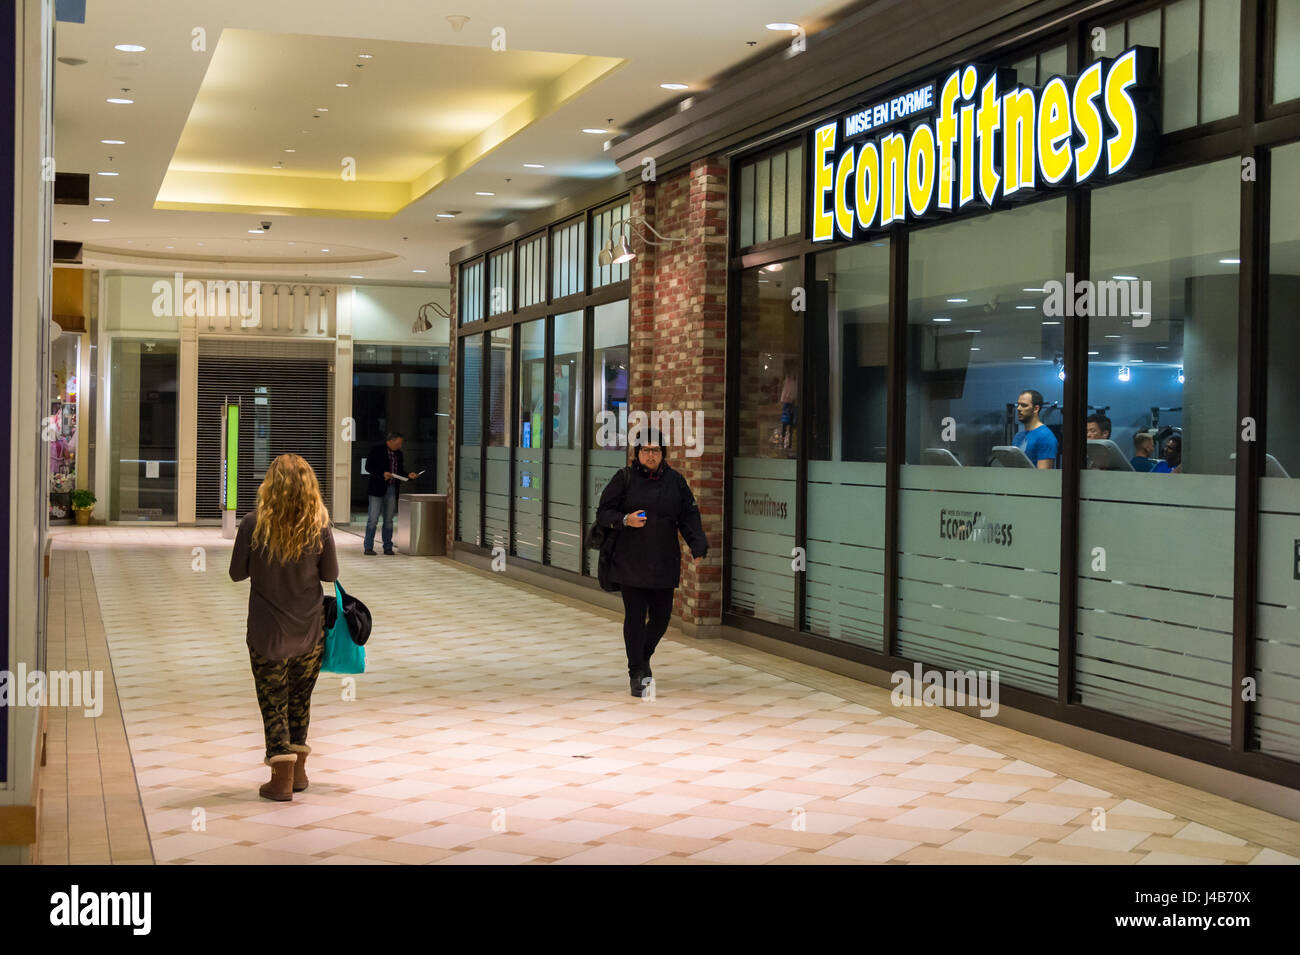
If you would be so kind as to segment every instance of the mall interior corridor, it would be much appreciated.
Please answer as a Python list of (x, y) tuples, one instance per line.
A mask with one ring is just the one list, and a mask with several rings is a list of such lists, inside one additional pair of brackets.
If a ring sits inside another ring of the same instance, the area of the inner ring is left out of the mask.
[(244, 641), (247, 586), (228, 579), (229, 545), (214, 528), (69, 528), (53, 531), (50, 666), (106, 662), (104, 713), (96, 720), (69, 709), (51, 724), (41, 799), (41, 862), (194, 864), (691, 863), (1259, 864), (1300, 862), (1299, 823), (940, 707), (896, 709), (883, 689), (722, 639), (697, 640), (671, 629), (655, 659), (657, 694), (644, 701), (628, 696), (618, 619), (613, 614), (443, 559), (362, 556), (360, 538), (337, 532), (342, 584), (370, 606), (375, 622), (365, 674), (356, 677), (354, 700), (339, 675), (323, 673), (312, 701), (310, 789), (283, 805), (260, 799), (262, 733)]

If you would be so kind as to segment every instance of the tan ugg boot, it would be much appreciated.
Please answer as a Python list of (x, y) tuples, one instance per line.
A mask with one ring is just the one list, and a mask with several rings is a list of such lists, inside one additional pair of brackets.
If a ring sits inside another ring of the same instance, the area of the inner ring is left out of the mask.
[(312, 750), (307, 744), (290, 744), (290, 748), (294, 751), (296, 758), (293, 780), (293, 792), (302, 792), (308, 788), (309, 782), (305, 769), (306, 757)]
[(293, 777), (297, 759), (297, 755), (293, 753), (274, 756), (266, 760), (267, 764), (271, 767), (272, 775), (271, 780), (259, 788), (259, 795), (264, 798), (276, 801), (291, 801), (293, 796)]

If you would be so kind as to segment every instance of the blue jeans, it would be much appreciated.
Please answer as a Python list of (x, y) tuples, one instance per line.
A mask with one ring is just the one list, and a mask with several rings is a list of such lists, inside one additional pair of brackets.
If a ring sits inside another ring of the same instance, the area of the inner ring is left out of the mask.
[(383, 521), (382, 534), (383, 550), (390, 553), (393, 549), (393, 534), (395, 517), (397, 512), (397, 489), (395, 485), (390, 485), (383, 496), (369, 495), (368, 513), (364, 543), (364, 549), (371, 552), (374, 548), (375, 531), (382, 511)]

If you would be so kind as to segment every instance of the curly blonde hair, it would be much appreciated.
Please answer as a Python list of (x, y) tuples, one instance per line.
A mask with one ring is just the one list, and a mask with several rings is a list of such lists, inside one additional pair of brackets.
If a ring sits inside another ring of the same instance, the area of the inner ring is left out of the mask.
[(276, 457), (272, 462), (258, 491), (253, 546), (266, 552), (271, 559), (283, 565), (299, 560), (306, 553), (319, 553), (323, 533), (330, 523), (317, 478), (310, 464), (299, 455), (288, 453)]

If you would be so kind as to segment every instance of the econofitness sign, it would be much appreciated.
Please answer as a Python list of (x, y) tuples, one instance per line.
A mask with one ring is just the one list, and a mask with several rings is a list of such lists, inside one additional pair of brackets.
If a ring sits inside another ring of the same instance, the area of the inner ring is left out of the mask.
[[(859, 234), (907, 221), (949, 214), (977, 202), (987, 206), (1028, 198), (1042, 189), (1081, 186), (1135, 172), (1148, 162), (1155, 137), (1156, 49), (1135, 46), (1114, 59), (1097, 60), (1075, 77), (1052, 77), (1040, 90), (1017, 85), (1013, 69), (988, 70), (972, 64), (956, 69), (942, 79), (845, 115), (813, 130), (812, 240), (852, 239)], [(913, 125), (873, 135), (912, 119)]]

